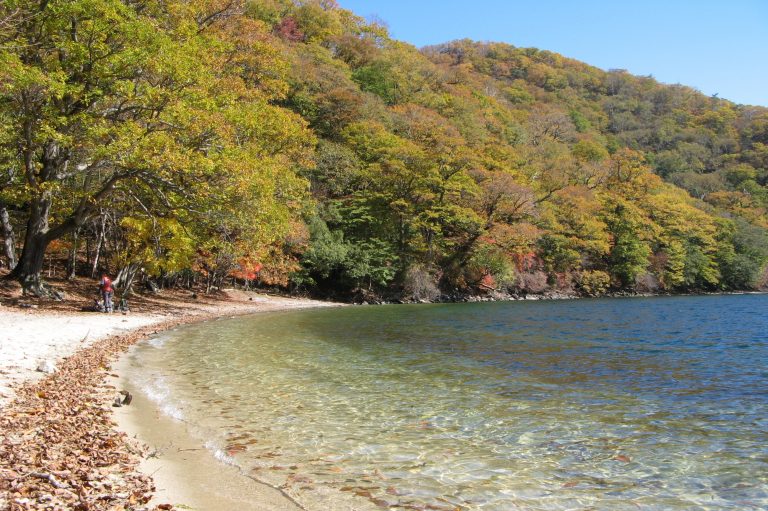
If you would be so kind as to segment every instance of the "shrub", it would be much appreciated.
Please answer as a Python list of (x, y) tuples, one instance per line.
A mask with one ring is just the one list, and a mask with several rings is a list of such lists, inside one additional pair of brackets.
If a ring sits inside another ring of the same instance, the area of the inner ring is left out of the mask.
[(544, 292), (549, 288), (548, 281), (548, 277), (546, 273), (542, 271), (535, 271), (533, 272), (522, 272), (517, 274), (514, 287), (518, 292), (536, 294), (540, 294)]
[[(514, 262), (501, 250), (495, 246), (486, 244), (479, 247), (475, 252), (470, 262), (468, 270), (476, 274), (477, 278), (471, 280), (487, 290), (492, 289), (505, 289), (511, 287), (515, 279)], [(485, 276), (492, 276), (490, 280)]]
[(637, 276), (635, 282), (635, 290), (639, 292), (652, 293), (656, 293), (661, 286), (659, 279), (653, 274), (649, 272), (647, 272)]
[(418, 301), (433, 301), (440, 297), (440, 292), (436, 284), (436, 280), (433, 274), (423, 265), (416, 264), (409, 267), (405, 273), (403, 279), (404, 298), (409, 298)]
[(575, 281), (580, 291), (587, 296), (599, 296), (604, 294), (610, 285), (611, 278), (609, 274), (603, 271), (597, 270), (585, 270), (575, 274)]

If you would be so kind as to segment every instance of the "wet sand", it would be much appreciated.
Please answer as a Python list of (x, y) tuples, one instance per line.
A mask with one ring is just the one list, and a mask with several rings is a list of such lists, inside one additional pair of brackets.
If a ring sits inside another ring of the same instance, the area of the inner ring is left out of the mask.
[[(248, 477), (236, 467), (217, 460), (202, 442), (193, 438), (187, 433), (184, 423), (166, 416), (150, 401), (132, 388), (134, 399), (131, 405), (115, 409), (114, 416), (120, 430), (149, 447), (149, 455), (141, 461), (139, 469), (144, 473), (151, 475), (157, 488), (151, 504), (172, 503), (177, 506), (203, 511), (208, 510), (233, 509), (245, 511), (293, 511), (305, 509), (282, 491)], [(112, 377), (110, 383), (120, 389), (126, 388), (125, 379), (119, 376), (127, 371), (126, 356), (112, 368), (117, 371), (118, 378)]]
[[(182, 509), (193, 509), (199, 511), (217, 511), (225, 509), (264, 511), (372, 511), (380, 508), (368, 500), (337, 489), (308, 481), (304, 484), (292, 484), (290, 472), (248, 472), (248, 467), (241, 468), (229, 462), (226, 455), (213, 449), (197, 435), (196, 427), (166, 410), (141, 388), (136, 387), (130, 376), (136, 360), (131, 358), (133, 346), (112, 366), (113, 374), (107, 381), (113, 387), (131, 392), (133, 400), (130, 406), (116, 408), (113, 414), (119, 430), (149, 449), (138, 467), (142, 473), (152, 476), (156, 489), (151, 505), (172, 503)], [(141, 342), (151, 342), (153, 336)]]

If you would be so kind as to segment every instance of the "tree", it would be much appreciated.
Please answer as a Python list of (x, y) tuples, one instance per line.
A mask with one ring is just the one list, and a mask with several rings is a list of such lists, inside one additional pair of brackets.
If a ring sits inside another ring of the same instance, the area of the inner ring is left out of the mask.
[(484, 173), (480, 180), (481, 191), (478, 205), (480, 210), (487, 220), (487, 226), (490, 227), (497, 222), (513, 223), (535, 213), (535, 195), (531, 188), (520, 183), (520, 179), (507, 172)]
[(611, 273), (622, 287), (630, 287), (634, 285), (635, 280), (648, 266), (651, 253), (650, 247), (647, 241), (643, 239), (644, 226), (647, 222), (638, 208), (625, 200), (611, 197), (606, 199), (603, 219), (612, 238), (611, 250), (609, 255), (610, 269)]
[[(253, 34), (260, 28), (239, 17), (225, 15), (236, 2), (179, 2), (176, 9), (156, 12), (116, 0), (32, 1), (5, 2), (3, 9), (21, 8), (26, 22), (15, 28), (9, 40), (21, 51), (0, 50), (3, 118), (13, 118), (8, 146), (19, 148), (15, 161), (24, 180), (23, 197), (27, 216), (23, 252), (10, 277), (19, 279), (27, 290), (45, 295), (40, 276), (46, 246), (82, 225), (121, 188), (143, 189), (157, 196), (162, 209), (195, 208), (212, 200), (234, 180), (241, 185), (244, 178), (260, 178), (262, 186), (279, 177), (292, 155), (301, 157), (311, 139), (300, 120), (268, 103), (286, 89), (271, 78), (279, 67), (274, 53)], [(268, 76), (260, 71), (269, 67)]]
[(303, 257), (303, 270), (293, 276), (294, 283), (303, 284), (321, 285), (350, 290), (363, 287), (370, 289), (374, 286), (383, 287), (393, 280), (397, 270), (397, 258), (391, 245), (382, 240), (374, 238), (356, 241), (346, 240), (343, 231), (339, 229), (331, 231), (326, 222), (314, 214), (309, 220), (309, 229), (311, 237), (309, 246)]

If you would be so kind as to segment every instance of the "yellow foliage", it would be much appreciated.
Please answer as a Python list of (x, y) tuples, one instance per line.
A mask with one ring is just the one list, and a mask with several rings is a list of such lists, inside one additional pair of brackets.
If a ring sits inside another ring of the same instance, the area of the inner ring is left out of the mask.
[(124, 248), (115, 255), (115, 263), (119, 266), (135, 263), (141, 264), (149, 275), (157, 275), (163, 272), (173, 272), (190, 266), (195, 249), (195, 244), (193, 239), (178, 220), (169, 218), (125, 217), (121, 222), (126, 242)]

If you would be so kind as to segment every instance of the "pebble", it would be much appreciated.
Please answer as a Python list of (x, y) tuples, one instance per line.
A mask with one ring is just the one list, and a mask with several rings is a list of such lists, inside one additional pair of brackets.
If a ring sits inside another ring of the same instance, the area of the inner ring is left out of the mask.
[(36, 370), (39, 372), (42, 372), (47, 374), (51, 374), (56, 371), (56, 367), (55, 363), (51, 360), (43, 360), (38, 363)]

